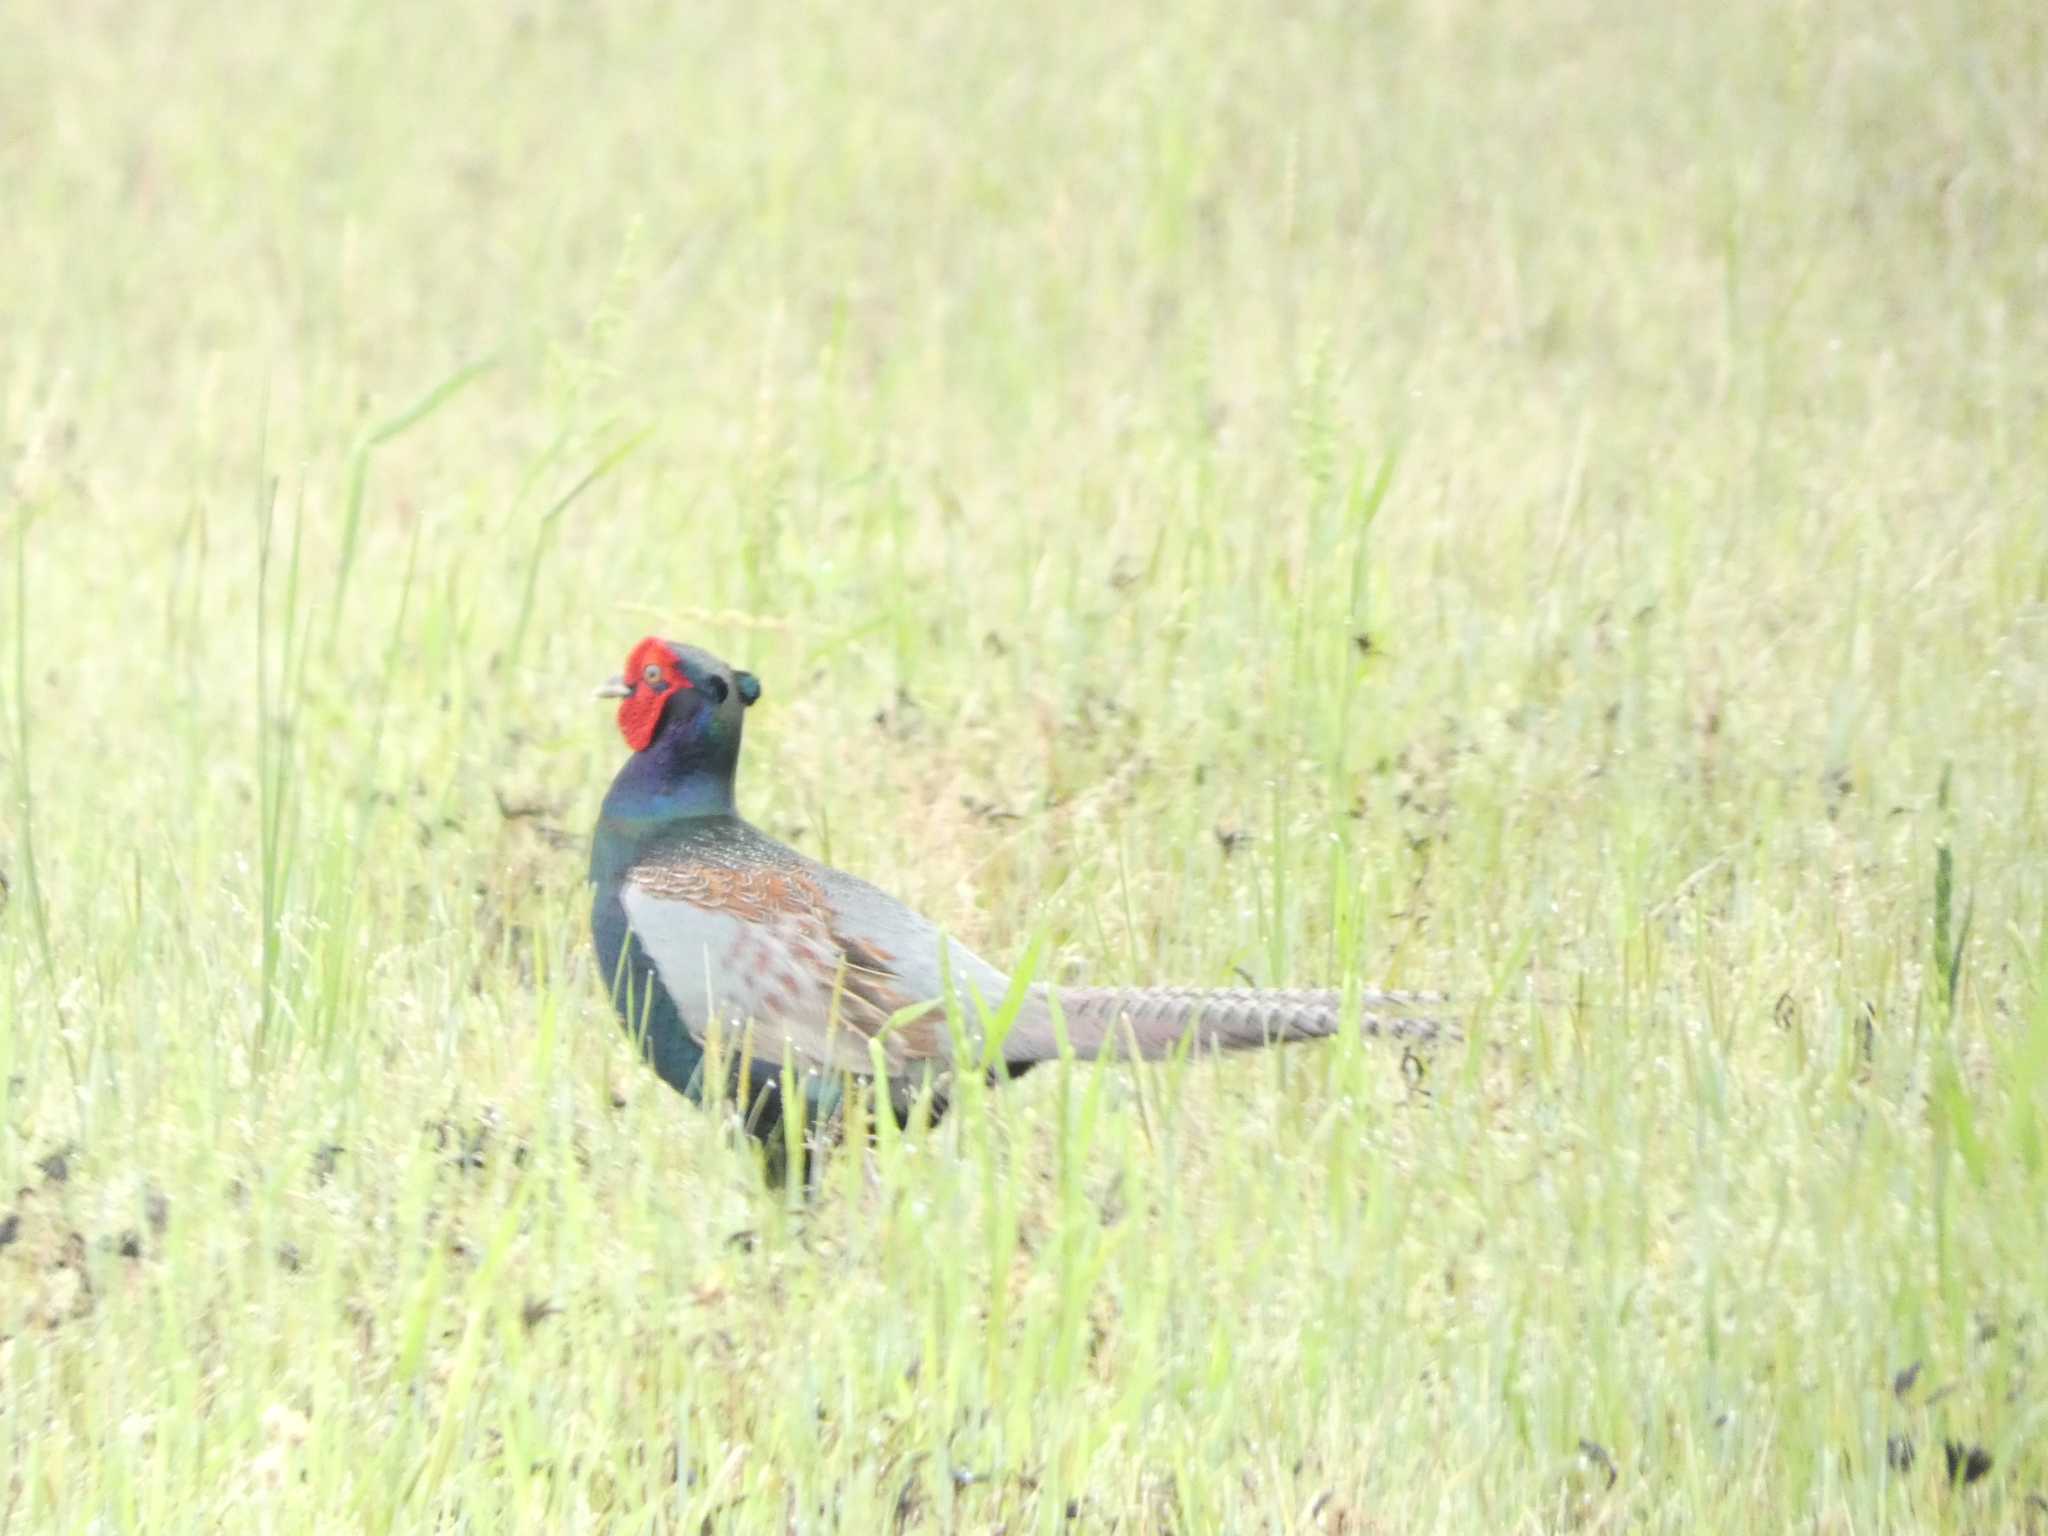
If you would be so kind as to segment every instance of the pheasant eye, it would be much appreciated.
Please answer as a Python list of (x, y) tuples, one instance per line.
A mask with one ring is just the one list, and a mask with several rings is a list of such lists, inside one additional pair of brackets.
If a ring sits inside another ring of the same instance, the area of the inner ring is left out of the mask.
[(715, 704), (721, 704), (726, 700), (728, 693), (728, 685), (722, 677), (714, 675), (705, 680), (704, 686), (711, 696)]
[(663, 673), (661, 667), (655, 663), (649, 663), (643, 670), (643, 680), (650, 686), (659, 685), (663, 680)]

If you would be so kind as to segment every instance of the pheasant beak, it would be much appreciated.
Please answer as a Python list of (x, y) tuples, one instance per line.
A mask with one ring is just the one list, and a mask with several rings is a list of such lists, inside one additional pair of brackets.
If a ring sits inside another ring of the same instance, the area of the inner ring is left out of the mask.
[(627, 697), (633, 692), (622, 676), (613, 676), (594, 690), (593, 697), (599, 699), (618, 699)]

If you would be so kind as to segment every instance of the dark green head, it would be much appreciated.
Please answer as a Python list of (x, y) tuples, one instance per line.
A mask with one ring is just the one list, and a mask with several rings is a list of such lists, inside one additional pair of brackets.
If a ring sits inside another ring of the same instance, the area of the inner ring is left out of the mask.
[(631, 651), (624, 672), (599, 688), (598, 695), (618, 699), (618, 727), (635, 756), (624, 766), (607, 799), (607, 811), (651, 812), (666, 803), (687, 813), (701, 809), (732, 813), (732, 784), (740, 748), (745, 710), (761, 697), (757, 679), (701, 649), (650, 636)]

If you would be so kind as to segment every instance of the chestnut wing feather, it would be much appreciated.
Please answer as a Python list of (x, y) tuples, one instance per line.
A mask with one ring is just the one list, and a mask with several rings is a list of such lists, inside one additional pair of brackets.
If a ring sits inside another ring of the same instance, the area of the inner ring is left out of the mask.
[(735, 867), (728, 861), (671, 856), (644, 862), (629, 872), (622, 895), (629, 922), (693, 1032), (701, 1038), (710, 1015), (733, 1027), (753, 1025), (753, 1052), (779, 1056), (785, 1043), (805, 1066), (865, 1073), (873, 1068), (867, 1042), (878, 1039), (892, 1074), (937, 1054), (942, 1038), (936, 1009), (890, 1023), (899, 1011), (928, 1000), (906, 990), (884, 948), (839, 932), (831, 902), (817, 880), (804, 869), (761, 865)]

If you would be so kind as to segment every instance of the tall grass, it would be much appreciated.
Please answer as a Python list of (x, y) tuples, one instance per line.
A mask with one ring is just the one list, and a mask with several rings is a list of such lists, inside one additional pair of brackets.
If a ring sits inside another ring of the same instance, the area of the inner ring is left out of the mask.
[[(0, 61), (0, 514), (7, 516), (0, 920), (0, 1530), (2027, 1530), (2048, 1520), (2039, 1347), (2048, 1228), (2048, 826), (2038, 749), (2048, 708), (2047, 23), (2035, 5), (1414, 6), (666, 7), (608, 1), (449, 9), (26, 11)], [(1467, 1041), (1424, 1061), (1355, 1038), (1223, 1062), (1050, 1069), (826, 1165), (808, 1201), (767, 1191), (754, 1156), (649, 1076), (611, 1018), (585, 939), (584, 837), (622, 746), (589, 691), (648, 630), (697, 641), (760, 674), (741, 801), (767, 830), (895, 890), (987, 955), (1055, 979), (1429, 985), (1461, 997)]]

